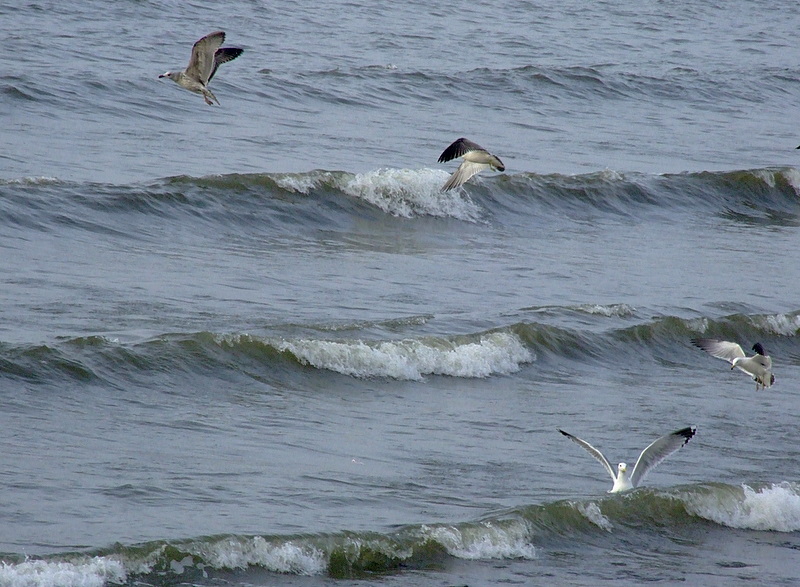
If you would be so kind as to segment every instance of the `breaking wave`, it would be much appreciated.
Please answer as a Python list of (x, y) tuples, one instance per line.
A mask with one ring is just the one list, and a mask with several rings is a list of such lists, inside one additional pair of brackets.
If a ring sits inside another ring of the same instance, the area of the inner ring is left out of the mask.
[(551, 548), (563, 549), (562, 536), (569, 536), (571, 542), (594, 542), (600, 533), (605, 541), (626, 541), (639, 532), (680, 533), (698, 524), (713, 523), (720, 529), (729, 528), (758, 531), (793, 532), (800, 530), (800, 485), (786, 481), (778, 484), (729, 485), (716, 483), (681, 486), (667, 490), (641, 489), (628, 493), (591, 500), (569, 500), (519, 507), (472, 522), (408, 525), (387, 533), (346, 531), (330, 534), (272, 535), (220, 535), (173, 541), (155, 541), (137, 545), (118, 545), (86, 553), (67, 553), (39, 558), (6, 557), (0, 565), (0, 584), (11, 586), (94, 586), (147, 583), (153, 585), (223, 581), (227, 573), (259, 569), (282, 574), (355, 578), (434, 567), (447, 558), (470, 560), (515, 559), (534, 559)]
[[(539, 371), (546, 371), (549, 360), (594, 364), (601, 359), (621, 353), (679, 360), (683, 353), (689, 363), (696, 359), (696, 350), (688, 341), (695, 335), (735, 340), (759, 340), (776, 355), (793, 356), (792, 339), (800, 333), (800, 312), (773, 314), (734, 314), (714, 319), (706, 317), (684, 318), (669, 315), (641, 320), (634, 309), (626, 305), (528, 308), (522, 312), (538, 320), (523, 320), (499, 328), (467, 334), (431, 336), (376, 337), (375, 329), (415, 328), (426, 323), (425, 318), (351, 324), (337, 328), (333, 326), (304, 327), (305, 334), (272, 336), (241, 333), (217, 334), (208, 332), (163, 334), (141, 342), (128, 343), (98, 335), (70, 339), (49, 344), (27, 345), (0, 343), (0, 377), (45, 382), (68, 378), (84, 381), (125, 379), (143, 372), (169, 370), (197, 372), (237, 370), (249, 376), (281, 377), (287, 371), (309, 368), (360, 378), (388, 378), (402, 380), (421, 380), (429, 376), (480, 378), (512, 374), (535, 362)], [(320, 330), (325, 336), (308, 336), (308, 330)], [(570, 322), (570, 316), (582, 317), (575, 325)]]

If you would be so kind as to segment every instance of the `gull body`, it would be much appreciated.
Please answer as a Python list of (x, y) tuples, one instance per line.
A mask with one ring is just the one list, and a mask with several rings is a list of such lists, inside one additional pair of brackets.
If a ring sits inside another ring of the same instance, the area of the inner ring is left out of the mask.
[(772, 372), (772, 360), (766, 353), (760, 343), (755, 343), (751, 349), (755, 352), (754, 356), (748, 357), (740, 345), (734, 342), (707, 338), (693, 338), (691, 343), (715, 357), (728, 361), (731, 365), (731, 369), (737, 368), (751, 376), (756, 383), (756, 391), (769, 387), (774, 383), (775, 378)]
[(475, 143), (465, 138), (459, 138), (446, 148), (438, 159), (440, 163), (447, 162), (456, 158), (462, 158), (463, 162), (442, 187), (442, 191), (447, 191), (460, 186), (477, 173), (484, 169), (490, 168), (499, 171), (504, 171), (505, 167), (500, 159)]
[(673, 432), (662, 437), (653, 442), (641, 452), (630, 474), (628, 472), (628, 465), (623, 462), (619, 463), (615, 471), (606, 458), (600, 451), (587, 442), (564, 431), (559, 429), (559, 432), (586, 450), (592, 456), (602, 464), (613, 479), (613, 486), (609, 493), (616, 493), (630, 490), (640, 485), (646, 475), (666, 458), (686, 444), (696, 434), (696, 427), (691, 426)]
[(161, 78), (166, 77), (171, 79), (183, 88), (202, 95), (206, 103), (210, 105), (219, 102), (212, 92), (207, 87), (217, 70), (220, 64), (230, 61), (241, 55), (244, 49), (232, 47), (220, 48), (226, 37), (223, 31), (216, 31), (205, 36), (194, 43), (189, 63), (184, 71), (168, 71), (158, 77)]

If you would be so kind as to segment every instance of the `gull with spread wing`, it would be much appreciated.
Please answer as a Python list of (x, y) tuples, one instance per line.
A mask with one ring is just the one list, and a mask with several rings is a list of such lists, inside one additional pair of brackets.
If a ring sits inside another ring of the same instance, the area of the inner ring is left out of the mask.
[(230, 47), (221, 48), (226, 34), (222, 31), (216, 31), (205, 36), (194, 43), (191, 54), (190, 61), (186, 69), (182, 71), (168, 71), (158, 76), (161, 78), (166, 77), (171, 79), (183, 88), (202, 95), (207, 104), (212, 105), (219, 102), (212, 92), (207, 87), (217, 70), (220, 64), (228, 62), (238, 57), (244, 50), (240, 48)]
[(696, 434), (696, 426), (691, 426), (676, 431), (657, 439), (642, 451), (630, 475), (628, 473), (628, 465), (623, 462), (619, 463), (615, 472), (606, 457), (597, 449), (587, 442), (564, 431), (559, 429), (559, 432), (583, 448), (603, 465), (612, 478), (614, 483), (609, 493), (615, 493), (630, 490), (638, 486), (647, 474), (667, 457), (685, 445)]
[(760, 385), (762, 389), (769, 387), (776, 381), (772, 371), (772, 361), (765, 351), (761, 343), (755, 343), (751, 349), (757, 354), (749, 358), (740, 345), (734, 342), (707, 338), (695, 338), (690, 341), (696, 346), (715, 357), (728, 361), (731, 365), (731, 369), (737, 368), (751, 376), (756, 383), (756, 392)]
[(504, 171), (505, 167), (500, 159), (475, 143), (465, 138), (459, 138), (446, 148), (438, 159), (440, 163), (450, 161), (460, 157), (464, 160), (443, 186), (441, 191), (447, 191), (460, 186), (477, 173), (484, 169), (490, 168), (499, 171)]

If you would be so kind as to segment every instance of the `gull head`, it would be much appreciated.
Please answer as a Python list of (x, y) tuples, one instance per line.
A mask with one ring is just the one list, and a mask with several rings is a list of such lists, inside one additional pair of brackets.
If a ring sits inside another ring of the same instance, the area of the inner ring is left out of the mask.
[(627, 470), (627, 464), (623, 462), (622, 462), (618, 464), (618, 472), (621, 474), (626, 472)]
[(489, 164), (492, 169), (496, 171), (505, 171), (505, 167), (501, 160), (494, 155), (490, 155), (490, 159)]
[(160, 78), (169, 77), (167, 78), (172, 78), (174, 74), (170, 71), (165, 72), (165, 73), (158, 76)]

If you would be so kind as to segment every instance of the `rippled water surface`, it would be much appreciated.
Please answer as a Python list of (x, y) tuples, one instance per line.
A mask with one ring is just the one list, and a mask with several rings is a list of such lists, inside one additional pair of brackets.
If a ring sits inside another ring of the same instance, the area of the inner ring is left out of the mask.
[[(392, 3), (263, 4), (234, 0), (228, 3), (74, 2), (0, 3), (10, 56), (0, 69), (0, 430), (0, 585), (275, 585), (384, 584), (388, 585), (617, 584), (792, 585), (799, 579), (800, 487), (796, 411), (800, 370), (800, 172), (796, 115), (800, 105), (796, 6), (785, 2), (687, 3), (448, 4)], [(687, 425), (697, 425), (697, 436), (629, 494), (606, 494), (612, 482), (598, 463), (556, 431), (560, 428), (593, 442), (613, 463), (634, 460), (652, 439)], [(192, 42), (217, 28), (245, 53), (220, 68), (211, 85), (222, 105), (212, 107), (158, 74), (186, 66)], [(698, 335), (763, 345), (774, 359), (775, 385), (758, 393), (749, 377), (689, 344)], [(435, 163), (444, 148), (461, 135), (481, 144), (504, 160), (505, 173), (482, 172), (457, 191), (439, 191), (457, 163)]]

